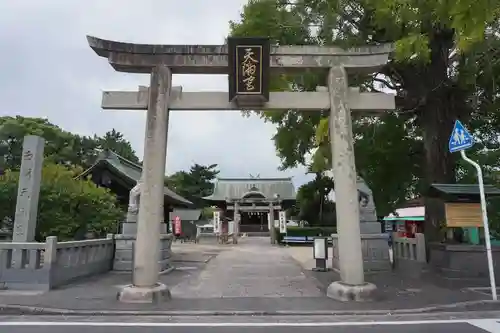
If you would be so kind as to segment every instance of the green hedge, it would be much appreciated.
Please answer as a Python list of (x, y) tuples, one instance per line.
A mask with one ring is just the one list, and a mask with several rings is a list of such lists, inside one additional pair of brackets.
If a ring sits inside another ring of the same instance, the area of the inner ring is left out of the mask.
[[(318, 236), (320, 235), (325, 236), (329, 236), (332, 234), (337, 232), (336, 227), (330, 226), (316, 226), (312, 227), (288, 227), (286, 235), (289, 236)], [(275, 228), (278, 242), (281, 243), (282, 239), (285, 235), (283, 232), (283, 234), (279, 233), (279, 228)]]

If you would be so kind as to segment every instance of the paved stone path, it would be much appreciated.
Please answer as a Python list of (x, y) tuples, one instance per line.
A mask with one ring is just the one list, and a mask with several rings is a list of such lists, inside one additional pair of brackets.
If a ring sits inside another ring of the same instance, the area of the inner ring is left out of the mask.
[(284, 248), (270, 246), (268, 238), (250, 237), (241, 239), (239, 245), (226, 249), (209, 262), (205, 269), (199, 274), (178, 284), (171, 290), (174, 298), (223, 298), (246, 297), (325, 297), (312, 278), (305, 275), (300, 266), (287, 252)]

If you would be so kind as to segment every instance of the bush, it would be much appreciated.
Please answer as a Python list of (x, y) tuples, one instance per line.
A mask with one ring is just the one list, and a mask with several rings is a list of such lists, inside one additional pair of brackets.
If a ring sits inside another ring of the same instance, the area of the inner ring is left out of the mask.
[[(116, 233), (119, 221), (123, 218), (124, 212), (119, 208), (115, 196), (106, 189), (97, 187), (91, 180), (79, 180), (73, 179), (79, 170), (69, 169), (63, 166), (54, 164), (48, 164), (43, 167), (38, 210), (38, 215), (36, 231), (36, 241), (42, 241), (48, 236), (56, 236), (61, 240), (71, 240), (77, 238), (83, 238), (87, 232), (99, 237), (104, 236), (108, 233)], [(14, 221), (19, 173), (7, 171), (0, 179), (0, 221)]]
[[(328, 226), (314, 226), (312, 227), (289, 227), (288, 226), (286, 236), (298, 237), (305, 236), (307, 237), (320, 236), (320, 235), (325, 236), (329, 236), (334, 233), (336, 233), (336, 227)], [(279, 228), (276, 228), (276, 231), (278, 242), (281, 243), (282, 239), (285, 235), (284, 233), (279, 233)]]

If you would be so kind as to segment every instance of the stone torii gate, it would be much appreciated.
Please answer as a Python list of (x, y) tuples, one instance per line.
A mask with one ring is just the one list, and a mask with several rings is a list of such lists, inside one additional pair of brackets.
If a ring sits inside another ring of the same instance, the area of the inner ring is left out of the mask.
[[(165, 167), (169, 110), (291, 110), (312, 111), (331, 110), (329, 126), (332, 140), (333, 171), (336, 184), (336, 192), (343, 194), (336, 197), (339, 258), (341, 281), (332, 282), (328, 291), (328, 296), (342, 300), (366, 300), (377, 287), (365, 282), (361, 246), (359, 213), (352, 131), (351, 111), (356, 112), (373, 113), (394, 109), (394, 96), (380, 93), (364, 93), (355, 88), (348, 88), (347, 73), (366, 74), (372, 73), (388, 61), (391, 45), (374, 46), (346, 50), (334, 47), (300, 46), (287, 46), (271, 47), (268, 38), (228, 38), (228, 45), (159, 45), (124, 43), (87, 36), (89, 45), (99, 56), (107, 58), (113, 69), (123, 72), (151, 74), (150, 87), (141, 87), (135, 92), (103, 92), (102, 109), (135, 110), (147, 110), (142, 190), (140, 204), (134, 262), (134, 282), (119, 292), (118, 299), (124, 302), (158, 302), (170, 297), (168, 287), (158, 282), (158, 267), (155, 255), (158, 251)], [(269, 75), (305, 71), (328, 72), (327, 88), (321, 87), (315, 92), (269, 92)], [(172, 87), (172, 74), (229, 74), (229, 92), (182, 92), (181, 87)]]

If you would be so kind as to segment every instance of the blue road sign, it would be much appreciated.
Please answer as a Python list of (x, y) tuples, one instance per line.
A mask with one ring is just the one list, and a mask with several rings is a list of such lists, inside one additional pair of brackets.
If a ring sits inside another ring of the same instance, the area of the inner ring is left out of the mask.
[(474, 139), (460, 121), (456, 120), (454, 127), (450, 136), (449, 143), (449, 150), (451, 153), (467, 149), (474, 145)]

